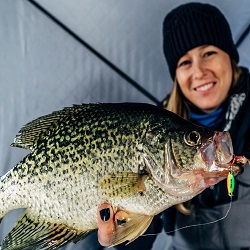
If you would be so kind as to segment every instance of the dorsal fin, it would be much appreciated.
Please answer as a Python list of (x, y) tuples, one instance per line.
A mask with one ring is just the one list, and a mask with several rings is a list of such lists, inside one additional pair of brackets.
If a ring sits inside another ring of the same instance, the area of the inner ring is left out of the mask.
[(44, 249), (42, 250), (56, 249), (70, 242), (74, 242), (75, 243), (83, 239), (96, 230), (86, 231), (82, 231), (71, 228), (61, 224), (52, 223), (44, 221), (40, 221), (29, 213), (27, 209), (21, 216), (15, 226), (9, 234), (7, 235), (2, 243), (2, 249), (11, 250), (25, 250)]
[(75, 114), (80, 112), (83, 111), (84, 107), (86, 108), (87, 104), (83, 105), (74, 105), (73, 107), (69, 107), (65, 108), (62, 110), (56, 111), (48, 115), (42, 116), (32, 121), (27, 124), (19, 131), (14, 140), (14, 143), (11, 144), (11, 146), (16, 147), (18, 147), (26, 149), (31, 150), (35, 148), (38, 140), (44, 132), (48, 130), (48, 129), (52, 129), (57, 127), (57, 125), (63, 122), (68, 118)]

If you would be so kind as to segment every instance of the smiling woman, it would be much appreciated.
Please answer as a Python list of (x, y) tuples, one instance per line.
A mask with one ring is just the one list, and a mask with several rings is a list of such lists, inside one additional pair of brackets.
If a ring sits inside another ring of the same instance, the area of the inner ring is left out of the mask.
[[(250, 155), (250, 118), (245, 115), (250, 106), (249, 87), (249, 73), (248, 69), (238, 66), (239, 56), (232, 38), (230, 27), (223, 14), (216, 8), (210, 4), (190, 3), (179, 6), (166, 16), (163, 26), (163, 42), (164, 52), (174, 84), (171, 92), (162, 103), (164, 107), (197, 124), (217, 130), (227, 130), (231, 134), (235, 154)], [(249, 236), (245, 232), (250, 222), (245, 222), (242, 215), (243, 211), (249, 209), (250, 205), (249, 199), (244, 194), (249, 192), (250, 174), (246, 166), (244, 176), (244, 182), (241, 181), (242, 177), (237, 177), (232, 209), (227, 219), (205, 227), (200, 226), (175, 232), (173, 239), (172, 249), (239, 249), (250, 246)], [(188, 217), (176, 211), (176, 216), (172, 222), (172, 228), (180, 228), (184, 226), (214, 221), (226, 214), (230, 200), (227, 195), (226, 186), (226, 181), (222, 181), (211, 189), (206, 189), (189, 203), (192, 212)], [(191, 238), (202, 238), (202, 241), (190, 241)], [(181, 205), (179, 211), (185, 211)], [(221, 235), (216, 235), (219, 230)], [(234, 228), (233, 232), (228, 228)]]
[[(233, 41), (229, 25), (224, 15), (215, 7), (209, 4), (195, 3), (182, 4), (170, 12), (165, 18), (163, 24), (163, 47), (170, 74), (174, 82), (172, 90), (163, 101), (162, 106), (195, 123), (219, 131), (228, 130), (231, 136), (235, 154), (250, 156), (250, 116), (246, 115), (250, 106), (250, 79), (248, 69), (238, 66), (239, 58), (238, 52)], [(172, 245), (169, 249), (176, 250), (211, 249), (250, 249), (250, 242), (249, 231), (250, 219), (246, 220), (245, 211), (250, 210), (250, 168), (246, 167), (243, 175), (236, 178), (234, 196), (228, 196), (226, 181), (221, 182), (210, 189), (205, 190), (191, 201), (187, 203), (189, 211), (182, 204), (178, 206), (178, 211), (174, 208), (170, 208), (162, 214), (164, 227), (166, 232), (174, 232), (172, 239)], [(118, 249), (151, 249), (154, 239), (146, 243), (143, 236), (143, 240), (134, 242), (126, 246), (117, 246)], [(151, 225), (151, 233), (158, 233), (161, 229), (161, 220), (158, 216)], [(102, 244), (105, 234), (102, 218), (98, 216), (99, 234), (99, 239)], [(225, 219), (228, 209), (232, 197), (233, 202), (229, 216)], [(114, 224), (115, 213), (107, 223)], [(210, 151), (211, 155), (216, 155), (210, 147), (206, 152)], [(107, 204), (101, 207), (112, 209)], [(189, 229), (175, 231), (174, 229), (185, 228)], [(225, 137), (220, 141), (224, 146)], [(106, 243), (110, 235), (106, 235)], [(194, 227), (187, 227), (191, 225), (197, 225)], [(185, 212), (188, 216), (181, 213)], [(208, 226), (200, 226), (205, 224)]]

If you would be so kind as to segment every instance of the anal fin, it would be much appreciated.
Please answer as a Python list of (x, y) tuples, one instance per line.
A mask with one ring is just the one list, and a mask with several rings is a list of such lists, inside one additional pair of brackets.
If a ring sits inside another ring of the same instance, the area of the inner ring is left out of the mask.
[(36, 219), (28, 213), (27, 209), (21, 216), (18, 220), (15, 226), (9, 234), (5, 238), (2, 244), (2, 250), (35, 250), (44, 249), (42, 250), (56, 249), (70, 242), (76, 242), (86, 237), (94, 231), (85, 232), (71, 228), (65, 225), (53, 223), (45, 221), (39, 221), (39, 219)]
[[(128, 212), (125, 211), (126, 214), (125, 219), (121, 219), (123, 223), (116, 223), (115, 229), (113, 233), (113, 238), (112, 236), (111, 244), (112, 246), (120, 244), (126, 241), (129, 243), (133, 241), (143, 234), (147, 229), (151, 223), (153, 219), (154, 216), (139, 214)], [(122, 212), (120, 211), (116, 213)]]

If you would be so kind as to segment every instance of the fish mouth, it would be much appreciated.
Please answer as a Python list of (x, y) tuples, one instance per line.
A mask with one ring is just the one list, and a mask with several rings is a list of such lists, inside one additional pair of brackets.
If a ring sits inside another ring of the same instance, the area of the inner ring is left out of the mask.
[(207, 143), (203, 144), (205, 145), (201, 147), (201, 152), (202, 158), (206, 165), (207, 169), (203, 174), (204, 178), (219, 178), (219, 179), (227, 177), (229, 171), (233, 173), (235, 176), (242, 173), (244, 169), (243, 168), (244, 165), (250, 161), (243, 156), (235, 156), (233, 152), (233, 148), (231, 138), (229, 132), (215, 132), (212, 138), (208, 139)]
[(203, 144), (201, 148), (200, 147), (201, 155), (201, 156), (204, 162), (207, 167), (206, 171), (209, 173), (215, 173), (213, 172), (223, 173), (224, 171), (229, 169), (230, 162), (232, 161), (234, 156), (233, 152), (233, 148), (231, 138), (229, 132), (215, 132), (213, 136), (213, 137), (208, 138), (207, 142)]
[(247, 162), (248, 164), (248, 159), (243, 156), (234, 156), (232, 160), (227, 164), (223, 164), (221, 167), (213, 165), (212, 168), (214, 168), (214, 170), (207, 172), (204, 173), (204, 177), (206, 178), (219, 177), (225, 177), (227, 176), (229, 171), (233, 173), (235, 176), (238, 175), (242, 174), (244, 171), (244, 166)]
[(195, 171), (198, 172), (195, 174), (202, 176), (203, 178), (203, 184), (205, 188), (211, 186), (212, 186), (218, 183), (224, 179), (227, 178), (229, 172), (234, 174), (232, 175), (236, 176), (241, 174), (245, 171), (244, 170), (243, 166), (247, 163), (249, 164), (249, 160), (246, 157), (242, 156), (234, 156), (232, 160), (225, 166), (221, 167), (216, 166), (217, 170), (212, 171), (208, 172), (203, 170), (199, 170)]

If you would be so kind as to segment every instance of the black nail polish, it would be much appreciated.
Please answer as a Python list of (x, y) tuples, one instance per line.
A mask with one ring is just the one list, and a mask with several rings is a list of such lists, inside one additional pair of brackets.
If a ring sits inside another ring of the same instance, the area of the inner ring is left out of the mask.
[(126, 223), (126, 219), (120, 219), (122, 220), (117, 219), (117, 224), (120, 226), (124, 226)]
[(100, 210), (100, 216), (103, 221), (108, 221), (110, 218), (110, 209), (109, 208), (105, 208), (105, 209)]

